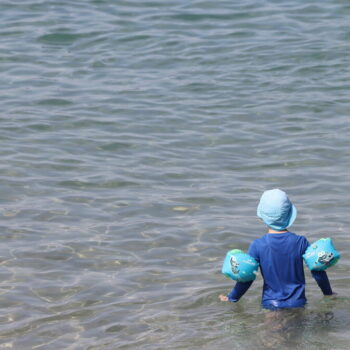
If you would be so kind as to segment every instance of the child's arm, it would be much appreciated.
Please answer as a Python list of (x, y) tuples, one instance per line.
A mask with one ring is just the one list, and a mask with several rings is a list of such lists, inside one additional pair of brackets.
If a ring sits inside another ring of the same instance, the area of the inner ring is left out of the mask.
[[(326, 271), (311, 271), (311, 273), (318, 285), (324, 295), (332, 295), (333, 293)], [(303, 255), (308, 247), (310, 246), (310, 244), (307, 239), (303, 236), (302, 255)]]
[(324, 295), (332, 295), (333, 293), (326, 271), (311, 271), (313, 277), (316, 281), (321, 290)]
[(250, 282), (237, 282), (235, 286), (232, 290), (227, 296), (221, 295), (220, 294), (219, 298), (221, 301), (226, 301), (237, 302), (245, 293), (249, 288), (252, 285), (253, 281), (248, 281)]
[[(232, 290), (227, 296), (222, 295), (218, 296), (221, 301), (226, 301), (237, 302), (246, 292), (250, 287), (252, 284), (254, 280), (253, 281), (245, 282), (237, 282), (233, 289)], [(249, 248), (248, 253), (251, 256), (257, 261), (259, 262), (259, 257), (256, 251), (255, 246), (253, 241)]]

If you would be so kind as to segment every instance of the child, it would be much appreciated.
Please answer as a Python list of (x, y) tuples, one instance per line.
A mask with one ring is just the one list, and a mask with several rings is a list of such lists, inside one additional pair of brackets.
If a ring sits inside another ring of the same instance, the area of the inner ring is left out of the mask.
[[(287, 228), (292, 225), (296, 217), (297, 213), (296, 209), (287, 196), (286, 193), (278, 189), (265, 191), (261, 197), (257, 210), (257, 214), (265, 223), (268, 227), (268, 233), (252, 242), (247, 253), (259, 262), (261, 272), (264, 282), (263, 286), (262, 307), (269, 309), (277, 309), (302, 307), (306, 304), (305, 289), (305, 280), (302, 255), (310, 244), (304, 236), (300, 236), (288, 231)], [(227, 296), (222, 295), (218, 296), (221, 301), (226, 301), (237, 302), (249, 288), (253, 282), (237, 282), (234, 288)], [(327, 275), (325, 271), (312, 271), (311, 273), (324, 295), (332, 295), (333, 293)]]

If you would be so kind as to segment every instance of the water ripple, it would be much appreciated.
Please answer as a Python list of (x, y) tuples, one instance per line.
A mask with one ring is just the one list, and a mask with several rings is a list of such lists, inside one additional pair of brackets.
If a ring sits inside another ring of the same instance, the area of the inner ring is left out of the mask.
[[(231, 347), (233, 343), (240, 349), (292, 348), (315, 349), (319, 346), (348, 349), (347, 329), (350, 309), (347, 297), (348, 237), (349, 177), (348, 172), (349, 96), (348, 16), (350, 8), (343, 0), (329, 3), (292, 1), (286, 2), (245, 0), (240, 2), (196, 0), (188, 1), (130, 0), (126, 1), (90, 0), (84, 2), (20, 0), (1, 2), (2, 24), (0, 31), (1, 93), (2, 97), (0, 187), (1, 248), (0, 269), (0, 348), (19, 349), (207, 349)], [(264, 228), (255, 216), (256, 205), (262, 190), (278, 186), (286, 190), (298, 208), (295, 230), (312, 240), (331, 235), (342, 254), (342, 260), (329, 274), (333, 287), (340, 295), (338, 300), (323, 300), (308, 274), (308, 307), (304, 314), (289, 314), (284, 319), (286, 332), (279, 332), (279, 320), (270, 320), (260, 308), (261, 276), (241, 302), (230, 306), (218, 303), (217, 295), (229, 290), (232, 284), (220, 274), (222, 258), (228, 249), (246, 249), (251, 241), (263, 233)], [(275, 332), (268, 332), (271, 325), (277, 327)]]

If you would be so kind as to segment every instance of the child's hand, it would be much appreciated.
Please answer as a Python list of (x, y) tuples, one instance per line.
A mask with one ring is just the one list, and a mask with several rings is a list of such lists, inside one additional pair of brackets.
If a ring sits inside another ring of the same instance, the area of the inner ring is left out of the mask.
[(330, 295), (326, 295), (327, 298), (332, 299), (337, 299), (338, 294), (333, 292), (334, 293)]
[(224, 295), (219, 295), (219, 297), (217, 297), (221, 300), (219, 301), (228, 301), (228, 297)]

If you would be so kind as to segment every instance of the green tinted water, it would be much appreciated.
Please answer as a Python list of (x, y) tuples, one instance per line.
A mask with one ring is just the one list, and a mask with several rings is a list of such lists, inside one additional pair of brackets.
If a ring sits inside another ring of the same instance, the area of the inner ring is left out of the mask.
[[(349, 240), (349, 120), (349, 41), (348, 18), (350, 7), (346, 1), (319, 2), (294, 0), (287, 3), (272, 1), (147, 1), (63, 1), (20, 0), (1, 2), (0, 53), (1, 84), (0, 151), (1, 278), (0, 285), (0, 348), (27, 349), (231, 349), (273, 348), (328, 349), (348, 349), (350, 310), (348, 294)], [(230, 248), (246, 250), (250, 242), (264, 233), (265, 229), (255, 215), (257, 202), (263, 190), (276, 187), (286, 190), (299, 211), (293, 231), (307, 236), (310, 241), (331, 235), (343, 258), (328, 274), (338, 299), (324, 299), (307, 272), (308, 307), (302, 312), (287, 312), (272, 316), (260, 309), (261, 276), (237, 305), (219, 303), (217, 296), (230, 290), (233, 284), (220, 273), (223, 258)]]

